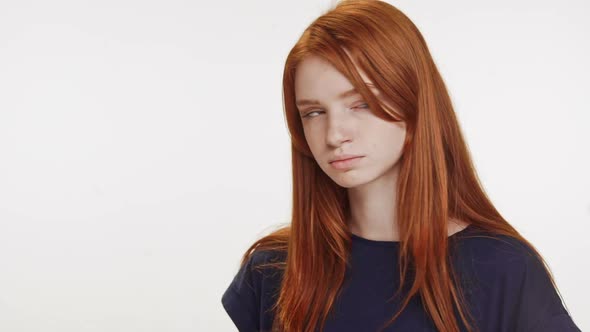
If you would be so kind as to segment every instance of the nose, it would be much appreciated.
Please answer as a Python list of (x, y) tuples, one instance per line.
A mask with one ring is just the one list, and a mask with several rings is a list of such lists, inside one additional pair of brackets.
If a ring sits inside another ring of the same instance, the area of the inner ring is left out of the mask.
[(349, 118), (346, 110), (341, 112), (329, 112), (326, 123), (327, 129), (326, 140), (326, 144), (332, 147), (339, 147), (345, 142), (351, 140), (353, 131), (352, 124), (352, 119)]

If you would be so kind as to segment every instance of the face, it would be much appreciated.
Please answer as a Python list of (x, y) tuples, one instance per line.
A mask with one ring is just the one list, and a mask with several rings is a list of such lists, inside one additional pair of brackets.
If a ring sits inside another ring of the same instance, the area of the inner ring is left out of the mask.
[[(306, 140), (316, 161), (322, 170), (335, 182), (342, 187), (351, 188), (394, 175), (401, 154), (406, 132), (404, 122), (385, 121), (373, 114), (359, 93), (355, 92), (353, 85), (327, 61), (315, 56), (308, 56), (299, 65), (295, 74), (295, 96), (303, 127)], [(373, 92), (381, 101), (391, 107), (377, 89), (370, 86)], [(335, 159), (347, 158), (347, 156), (360, 156), (344, 162), (331, 162)], [(371, 84), (365, 74), (359, 71), (364, 81)]]

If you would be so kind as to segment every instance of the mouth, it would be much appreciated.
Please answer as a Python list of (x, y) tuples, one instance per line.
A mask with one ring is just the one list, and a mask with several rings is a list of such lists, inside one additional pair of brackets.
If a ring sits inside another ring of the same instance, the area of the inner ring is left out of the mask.
[(330, 162), (330, 165), (336, 169), (340, 170), (349, 169), (357, 165), (364, 156), (353, 156), (355, 157), (350, 157), (343, 159), (335, 160)]
[(342, 155), (334, 159), (329, 161), (330, 164), (337, 162), (349, 160), (351, 159), (363, 157), (364, 156), (354, 155)]

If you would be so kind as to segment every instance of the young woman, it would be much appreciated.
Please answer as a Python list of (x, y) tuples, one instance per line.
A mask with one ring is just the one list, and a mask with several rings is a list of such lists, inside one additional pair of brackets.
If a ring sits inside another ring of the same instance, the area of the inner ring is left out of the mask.
[(541, 256), (499, 213), (488, 198), (479, 182), (443, 80), (418, 29), (403, 13), (384, 1), (344, 1), (314, 21), (304, 32), (287, 57), (283, 78), (284, 108), (292, 141), (293, 209), (290, 224), (256, 241), (244, 255), (238, 272), (222, 297), (222, 305), (240, 331), (332, 331), (336, 332), (411, 331), (512, 331), (579, 331), (563, 305), (550, 272)]

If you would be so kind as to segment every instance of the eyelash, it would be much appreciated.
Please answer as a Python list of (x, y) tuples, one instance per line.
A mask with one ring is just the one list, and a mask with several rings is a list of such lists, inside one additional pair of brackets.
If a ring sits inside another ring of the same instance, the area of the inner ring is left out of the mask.
[[(358, 107), (365, 109), (368, 109), (369, 107), (369, 105), (367, 103), (363, 103), (358, 106), (352, 108), (360, 108)], [(305, 118), (309, 117), (310, 114), (318, 112), (319, 111), (312, 111), (307, 113), (301, 118)], [(359, 107), (361, 106), (363, 106), (364, 107)]]

